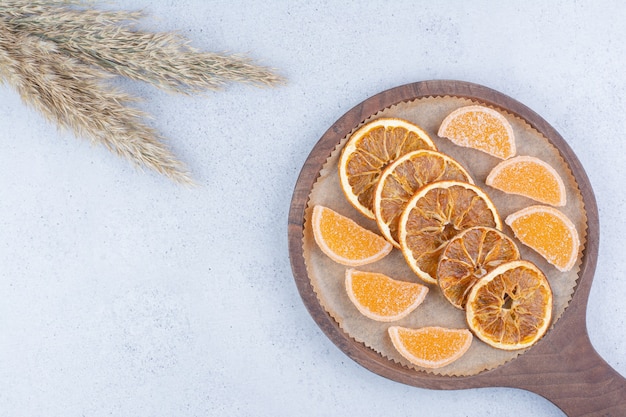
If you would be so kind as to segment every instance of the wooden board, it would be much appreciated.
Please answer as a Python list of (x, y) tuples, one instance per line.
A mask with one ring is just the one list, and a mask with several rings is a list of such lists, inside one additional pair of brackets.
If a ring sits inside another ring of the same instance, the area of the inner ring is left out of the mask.
[[(559, 133), (534, 111), (513, 99), (492, 89), (480, 85), (459, 81), (435, 80), (412, 83), (381, 92), (357, 105), (333, 124), (313, 148), (302, 169), (294, 190), (289, 215), (288, 235), (291, 264), (296, 284), (305, 305), (317, 324), (339, 349), (362, 366), (384, 377), (412, 386), (434, 389), (459, 389), (494, 386), (523, 388), (543, 396), (554, 403), (569, 416), (626, 416), (626, 380), (609, 366), (596, 352), (590, 342), (585, 321), (587, 302), (597, 261), (599, 236), (598, 210), (589, 180), (578, 159)], [(442, 376), (406, 368), (381, 356), (361, 343), (356, 342), (344, 333), (319, 303), (311, 285), (305, 266), (302, 245), (305, 208), (313, 186), (324, 163), (334, 148), (354, 127), (375, 113), (395, 104), (425, 97), (446, 95), (469, 98), (503, 109), (525, 120), (548, 139), (559, 151), (573, 173), (583, 197), (588, 221), (587, 242), (584, 250), (578, 285), (569, 306), (550, 332), (529, 351), (508, 363), (492, 370), (465, 377)]]

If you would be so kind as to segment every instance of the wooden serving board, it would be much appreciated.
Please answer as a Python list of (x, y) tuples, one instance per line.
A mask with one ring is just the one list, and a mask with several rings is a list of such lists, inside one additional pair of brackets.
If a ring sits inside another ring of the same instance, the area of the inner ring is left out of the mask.
[[(599, 226), (597, 204), (588, 178), (578, 159), (559, 133), (534, 111), (510, 97), (484, 86), (460, 81), (436, 80), (412, 83), (382, 92), (357, 105), (333, 124), (313, 148), (302, 169), (296, 184), (290, 208), (288, 230), (290, 259), (296, 284), (304, 303), (314, 320), (335, 345), (351, 358), (369, 370), (392, 380), (417, 387), (436, 389), (460, 389), (497, 386), (520, 388), (539, 394), (554, 403), (569, 416), (626, 416), (626, 380), (606, 363), (597, 353), (591, 344), (586, 327), (586, 307), (597, 261), (599, 237)], [(543, 135), (555, 146), (573, 173), (583, 198), (587, 219), (587, 236), (577, 286), (568, 307), (552, 329), (533, 347), (522, 355), (499, 367), (470, 376), (443, 376), (407, 368), (386, 358), (348, 336), (320, 304), (308, 277), (303, 251), (304, 217), (308, 199), (319, 173), (331, 152), (352, 129), (373, 114), (396, 104), (427, 97), (447, 95), (471, 99), (503, 109), (521, 118)]]

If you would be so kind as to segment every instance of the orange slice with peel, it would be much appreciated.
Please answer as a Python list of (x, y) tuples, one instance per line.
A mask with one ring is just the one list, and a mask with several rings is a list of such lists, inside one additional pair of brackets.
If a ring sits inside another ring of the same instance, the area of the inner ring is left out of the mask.
[(515, 350), (529, 347), (536, 343), (546, 332), (551, 322), (553, 295), (548, 281), (540, 269), (530, 262), (522, 260), (517, 260), (500, 265), (475, 284), (468, 297), (466, 307), (466, 317), (468, 325), (475, 335), (488, 344), (496, 348), (507, 350)]
[(516, 154), (515, 135), (510, 123), (501, 113), (491, 108), (479, 105), (472, 105), (456, 109), (443, 119), (438, 132), (438, 136), (447, 138), (457, 145), (476, 149), (501, 159), (508, 159)]
[(381, 236), (361, 226), (351, 219), (338, 213), (327, 207), (317, 205), (313, 208), (312, 219), (312, 228), (315, 241), (323, 252), (337, 263), (350, 266), (359, 266), (375, 262), (383, 258), (392, 250), (393, 246)]
[(403, 255), (411, 269), (423, 280), (428, 283), (437, 283), (436, 272), (440, 255), (449, 241), (461, 231), (476, 226), (483, 226), (494, 227), (501, 231), (502, 225), (501, 220), (496, 208), (490, 198), (477, 186), (467, 183), (456, 181), (439, 181), (424, 186), (409, 200), (399, 220), (399, 241)]
[(580, 240), (575, 226), (567, 216), (557, 209), (548, 206), (534, 205), (518, 211), (510, 215), (505, 219), (505, 223), (510, 226), (517, 238), (524, 244), (537, 252), (560, 271), (570, 271), (577, 261), (580, 247)]
[(352, 269), (347, 269), (345, 276), (345, 285), (348, 296), (353, 303), (362, 314), (371, 319), (383, 322), (389, 322), (401, 319), (411, 313), (422, 303), (428, 292), (428, 287), (417, 283), (396, 280), (386, 275), (379, 273), (359, 271)]
[(392, 162), (401, 156), (409, 152), (420, 149), (427, 149), (436, 150), (436, 146), (426, 132), (419, 127), (405, 120), (393, 118), (379, 118), (364, 125), (352, 134), (343, 148), (338, 164), (340, 184), (347, 199), (353, 206), (368, 218), (374, 219), (373, 206), (374, 191), (381, 172)]
[(415, 329), (397, 326), (389, 326), (388, 333), (393, 345), (400, 354), (411, 363), (424, 368), (439, 368), (447, 365), (459, 359), (470, 348), (473, 338), (472, 333), (466, 329), (451, 329), (440, 327), (427, 327)]
[(519, 195), (530, 198), (541, 203), (548, 204), (555, 206), (564, 206), (566, 203), (566, 190), (562, 179), (555, 169), (543, 160), (529, 156), (518, 156), (513, 158), (503, 161), (494, 167), (486, 179), (486, 184), (492, 187), (507, 193)]
[(448, 155), (436, 151), (426, 150), (418, 150), (406, 154), (396, 160), (382, 172), (375, 190), (374, 203), (374, 213), (380, 231), (384, 237), (396, 247), (401, 247), (397, 241), (398, 225), (398, 220), (406, 204), (415, 193), (419, 189), (425, 185), (436, 181), (447, 180), (455, 180), (473, 183), (471, 176), (458, 162)]
[(478, 226), (462, 231), (451, 239), (441, 254), (436, 272), (438, 285), (446, 299), (457, 308), (464, 310), (468, 294), (476, 283), (494, 269), (501, 264), (519, 259), (520, 253), (514, 241), (503, 233), (494, 228)]

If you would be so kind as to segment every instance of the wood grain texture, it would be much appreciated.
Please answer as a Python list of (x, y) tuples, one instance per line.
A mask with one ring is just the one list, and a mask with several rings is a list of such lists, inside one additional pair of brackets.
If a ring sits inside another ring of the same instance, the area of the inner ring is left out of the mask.
[[(294, 190), (288, 221), (289, 252), (295, 281), (303, 301), (315, 322), (338, 348), (358, 363), (381, 376), (409, 385), (433, 389), (460, 389), (497, 386), (521, 388), (534, 392), (553, 402), (569, 416), (626, 416), (626, 380), (609, 366), (597, 353), (589, 340), (585, 320), (588, 297), (597, 261), (599, 234), (598, 212), (594, 194), (587, 176), (578, 159), (559, 133), (534, 111), (506, 95), (480, 85), (460, 81), (436, 80), (412, 83), (382, 92), (357, 105), (333, 124), (313, 148), (302, 169)], [(304, 262), (302, 245), (305, 210), (309, 195), (324, 163), (339, 141), (361, 122), (373, 114), (394, 104), (419, 98), (447, 95), (469, 98), (504, 109), (524, 119), (547, 138), (559, 151), (564, 160), (568, 163), (581, 190), (588, 220), (587, 240), (577, 286), (569, 306), (547, 335), (525, 354), (495, 369), (467, 377), (441, 376), (406, 368), (390, 361), (346, 335), (320, 305), (310, 283)]]

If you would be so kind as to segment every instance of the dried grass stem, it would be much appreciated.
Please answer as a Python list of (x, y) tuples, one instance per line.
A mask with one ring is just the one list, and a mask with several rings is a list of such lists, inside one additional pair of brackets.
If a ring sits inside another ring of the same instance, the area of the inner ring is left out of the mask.
[(0, 77), (16, 89), (24, 101), (40, 112), (49, 120), (61, 127), (70, 129), (75, 135), (88, 137), (95, 142), (104, 144), (107, 148), (139, 165), (148, 167), (178, 182), (191, 184), (191, 179), (183, 165), (164, 145), (156, 131), (140, 121), (146, 114), (127, 105), (133, 98), (107, 85), (104, 81), (110, 75), (59, 52), (53, 43), (34, 37), (12, 32), (0, 20)]
[(190, 46), (186, 39), (175, 33), (155, 33), (139, 30), (136, 25), (142, 14), (138, 12), (110, 12), (90, 10), (83, 11), (68, 8), (64, 8), (44, 16), (27, 14), (10, 18), (7, 22), (14, 30), (39, 36), (56, 43), (61, 50), (84, 62), (132, 79), (144, 81), (169, 91), (188, 94), (217, 89), (229, 82), (239, 82), (271, 86), (281, 83), (282, 79), (270, 69), (255, 64), (249, 59), (243, 56), (201, 52)]
[(202, 52), (191, 47), (185, 38), (175, 33), (154, 33), (138, 29), (138, 22), (143, 15), (139, 12), (105, 11), (84, 8), (85, 3), (79, 0), (5, 0), (0, 3), (0, 79), (16, 89), (25, 103), (29, 104), (59, 126), (70, 129), (78, 136), (85, 136), (139, 165), (151, 168), (178, 182), (192, 183), (185, 166), (168, 150), (158, 132), (143, 123), (144, 113), (128, 105), (134, 98), (112, 87), (106, 80), (116, 74), (135, 80), (141, 80), (168, 91), (187, 94), (217, 89), (230, 82), (242, 82), (262, 86), (272, 86), (283, 82), (282, 78), (269, 69), (255, 64), (247, 58), (242, 56)]

